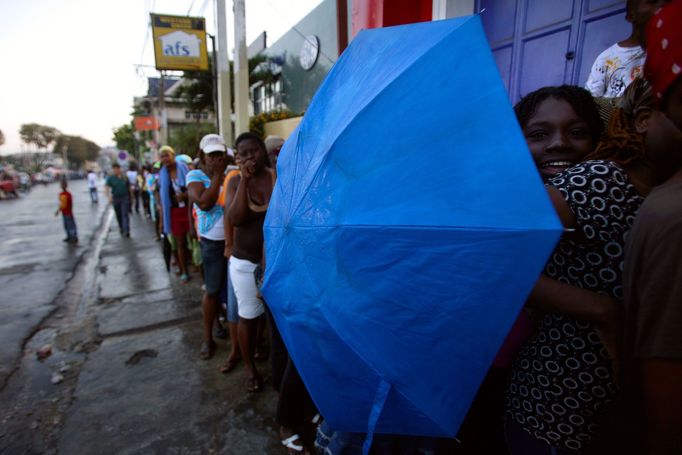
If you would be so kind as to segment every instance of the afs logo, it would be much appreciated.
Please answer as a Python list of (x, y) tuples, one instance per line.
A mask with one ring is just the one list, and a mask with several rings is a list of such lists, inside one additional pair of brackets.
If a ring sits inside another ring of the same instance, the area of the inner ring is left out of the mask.
[(162, 50), (164, 56), (173, 57), (200, 57), (200, 47), (201, 39), (192, 34), (189, 34), (183, 31), (176, 31), (160, 37)]

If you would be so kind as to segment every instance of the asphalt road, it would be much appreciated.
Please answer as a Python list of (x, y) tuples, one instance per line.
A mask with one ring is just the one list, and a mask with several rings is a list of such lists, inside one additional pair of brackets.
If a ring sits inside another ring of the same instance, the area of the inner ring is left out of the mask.
[(65, 236), (61, 215), (55, 218), (54, 213), (58, 205), (58, 195), (61, 190), (58, 183), (36, 186), (28, 193), (22, 193), (18, 199), (0, 200), (0, 346), (0, 385), (6, 381), (7, 376), (16, 366), (21, 355), (24, 343), (50, 313), (56, 309), (55, 300), (93, 239), (93, 235), (102, 222), (105, 203), (91, 204), (86, 180), (70, 181), (70, 188), (74, 203), (74, 213), (78, 229), (80, 241), (78, 245), (67, 244), (62, 241)]
[[(284, 454), (273, 417), (278, 397), (268, 382), (260, 395), (246, 393), (246, 372), (241, 364), (227, 376), (218, 372), (229, 352), (229, 341), (219, 339), (216, 356), (208, 361), (199, 360), (198, 353), (202, 336), (200, 280), (195, 270), (189, 283), (183, 285), (175, 274), (166, 272), (159, 243), (154, 241), (153, 224), (141, 214), (131, 214), (131, 238), (121, 237), (112, 212), (104, 202), (91, 206), (85, 182), (72, 182), (80, 245), (65, 245), (61, 220), (54, 217), (59, 189), (55, 184), (37, 188), (17, 201), (0, 201), (0, 341), (3, 345), (0, 361), (0, 453), (15, 454), (100, 454), (175, 453), (219, 454)], [(48, 344), (52, 355), (41, 361), (36, 358), (37, 351)], [(266, 380), (271, 375), (268, 361), (259, 365)]]

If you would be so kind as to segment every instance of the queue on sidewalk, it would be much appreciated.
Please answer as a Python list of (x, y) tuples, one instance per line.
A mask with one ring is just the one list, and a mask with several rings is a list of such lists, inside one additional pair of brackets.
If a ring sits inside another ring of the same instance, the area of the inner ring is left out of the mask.
[[(572, 86), (544, 87), (525, 96), (514, 109), (533, 158), (566, 231), (547, 264), (484, 381), (455, 440), (375, 434), (371, 453), (479, 453), (510, 454), (627, 453), (658, 454), (682, 453), (682, 255), (682, 28), (682, 0), (675, 0), (647, 21), (647, 54), (643, 76), (626, 81), (618, 99), (595, 99), (588, 90)], [(198, 353), (200, 359), (211, 359), (215, 352), (214, 331), (226, 320), (231, 349), (221, 371), (228, 375), (243, 361), (247, 393), (260, 393), (265, 385), (257, 361), (269, 358), (272, 363), (272, 385), (279, 392), (276, 415), (282, 444), (289, 453), (362, 453), (362, 434), (337, 432), (322, 419), (283, 343), (259, 289), (264, 261), (263, 225), (276, 181), (276, 163), (283, 140), (244, 132), (237, 138), (232, 151), (217, 133), (203, 136), (195, 161), (177, 157), (170, 146), (161, 147), (159, 164), (152, 167), (142, 188), (150, 192), (159, 234), (171, 237), (180, 281), (190, 281), (189, 263), (202, 264), (204, 286), (202, 300), (204, 334)], [(108, 184), (123, 236), (129, 234), (126, 202), (117, 202), (131, 191), (118, 183), (120, 168)], [(271, 334), (268, 351), (263, 341), (267, 331)], [(631, 1), (627, 7), (636, 8), (641, 2)]]

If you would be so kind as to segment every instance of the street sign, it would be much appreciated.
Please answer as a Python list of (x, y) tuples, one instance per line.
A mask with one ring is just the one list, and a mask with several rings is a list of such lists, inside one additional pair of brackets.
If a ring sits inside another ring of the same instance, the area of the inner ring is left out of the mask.
[(153, 131), (158, 130), (160, 126), (157, 118), (150, 116), (142, 116), (134, 118), (134, 125), (136, 131)]
[(156, 69), (162, 70), (208, 71), (208, 58), (206, 42), (205, 19), (200, 17), (176, 16), (151, 14), (151, 19), (155, 53)]

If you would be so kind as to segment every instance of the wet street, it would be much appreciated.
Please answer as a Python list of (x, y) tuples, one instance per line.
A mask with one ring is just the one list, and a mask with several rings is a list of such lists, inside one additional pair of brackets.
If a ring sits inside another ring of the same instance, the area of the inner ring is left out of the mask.
[[(80, 243), (76, 246), (64, 243), (61, 217), (54, 217), (59, 189), (57, 184), (37, 187), (17, 200), (0, 201), (0, 340), (0, 403), (0, 453), (104, 453), (282, 453), (273, 418), (277, 396), (268, 383), (264, 392), (255, 396), (247, 393), (243, 366), (225, 376), (217, 370), (226, 361), (229, 343), (219, 339), (216, 356), (207, 362), (198, 359), (201, 332), (200, 281), (195, 271), (189, 284), (183, 286), (174, 274), (166, 272), (159, 243), (154, 241), (153, 226), (142, 214), (131, 214), (131, 239), (123, 238), (100, 190), (100, 205), (91, 204), (84, 180), (70, 183)], [(53, 353), (43, 361), (37, 360), (36, 351), (48, 345)], [(261, 364), (266, 379), (269, 375), (269, 364)]]

